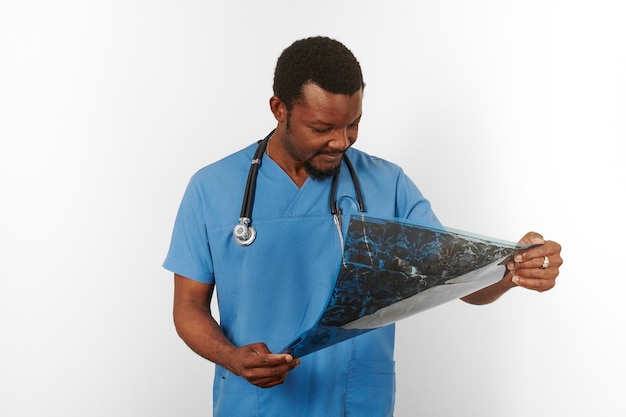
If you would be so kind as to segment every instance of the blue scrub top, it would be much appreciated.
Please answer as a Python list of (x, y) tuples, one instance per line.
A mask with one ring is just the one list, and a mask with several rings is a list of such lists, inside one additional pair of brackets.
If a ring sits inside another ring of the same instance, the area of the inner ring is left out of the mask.
[[(274, 353), (286, 346), (296, 336), (313, 325), (322, 313), (334, 283), (342, 253), (341, 241), (329, 210), (330, 179), (321, 181), (308, 179), (300, 189), (275, 162), (265, 155), (259, 170), (252, 220), (258, 234), (253, 244), (246, 247), (237, 245), (231, 233), (238, 220), (249, 167), (256, 148), (255, 144), (199, 171), (193, 176), (184, 195), (176, 220), (171, 245), (163, 267), (180, 275), (216, 286), (221, 327), (225, 335), (237, 346), (263, 341)], [(261, 390), (216, 364), (213, 404), (215, 416), (390, 416), (393, 412), (395, 378), (393, 358), (394, 326), (390, 325), (304, 357), (300, 366), (290, 372), (284, 385)], [(361, 184), (368, 214), (376, 216), (410, 218), (425, 225), (440, 226), (428, 202), (401, 169), (393, 164), (350, 148), (348, 153)], [(358, 212), (353, 183), (345, 165), (340, 175), (337, 197), (346, 228), (350, 214)]]

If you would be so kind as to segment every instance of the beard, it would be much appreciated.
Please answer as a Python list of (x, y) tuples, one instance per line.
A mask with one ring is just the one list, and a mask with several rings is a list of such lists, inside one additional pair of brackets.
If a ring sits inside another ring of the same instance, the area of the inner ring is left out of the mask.
[(339, 173), (341, 163), (336, 166), (328, 169), (320, 169), (316, 168), (311, 164), (310, 160), (306, 160), (303, 164), (305, 170), (313, 180), (320, 181), (330, 178)]

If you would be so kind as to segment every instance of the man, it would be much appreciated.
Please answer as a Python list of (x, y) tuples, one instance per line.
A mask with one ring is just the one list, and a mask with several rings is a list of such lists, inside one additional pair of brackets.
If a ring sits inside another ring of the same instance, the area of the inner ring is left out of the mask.
[[(406, 218), (427, 226), (440, 226), (428, 202), (398, 166), (353, 149), (361, 117), (364, 84), (359, 62), (343, 44), (322, 36), (295, 41), (278, 59), (270, 108), (277, 122), (276, 130), (262, 142), (266, 152), (255, 158), (256, 143), (197, 172), (190, 181), (177, 216), (171, 246), (164, 266), (175, 273), (174, 320), (179, 335), (195, 352), (216, 364), (213, 404), (215, 416), (389, 416), (393, 413), (395, 382), (393, 355), (395, 326), (390, 325), (300, 358), (276, 353), (314, 323), (325, 306), (342, 255), (342, 237), (348, 222), (340, 223), (329, 211), (329, 197), (336, 203), (344, 220), (357, 211), (357, 184), (351, 177), (345, 156), (349, 157), (362, 188), (368, 215)], [(501, 281), (463, 299), (475, 304), (490, 303), (514, 286), (543, 291), (553, 287), (562, 262), (559, 245), (530, 232), (521, 241), (540, 244), (522, 253), (508, 267), (510, 271)], [(243, 240), (254, 240), (248, 246), (240, 244), (234, 233), (252, 159), (258, 171), (252, 209), (238, 233)], [(209, 304), (215, 288), (218, 294), (220, 325), (214, 318)], [(253, 235), (246, 234), (249, 225), (255, 228)], [(330, 192), (337, 176), (336, 193)]]

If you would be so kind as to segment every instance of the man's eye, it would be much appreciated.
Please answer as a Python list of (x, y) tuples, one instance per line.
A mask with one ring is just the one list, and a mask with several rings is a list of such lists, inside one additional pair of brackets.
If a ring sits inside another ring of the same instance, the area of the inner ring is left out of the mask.
[(312, 128), (315, 133), (323, 134), (324, 133), (328, 133), (333, 129), (331, 128)]

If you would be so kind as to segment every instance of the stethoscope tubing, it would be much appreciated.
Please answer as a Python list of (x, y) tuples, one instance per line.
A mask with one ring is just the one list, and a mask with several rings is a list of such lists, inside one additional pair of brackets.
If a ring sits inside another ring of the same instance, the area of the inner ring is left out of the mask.
[[(353, 182), (356, 194), (358, 204), (360, 213), (366, 211), (359, 181), (354, 168), (347, 154), (344, 154), (342, 158), (348, 168), (351, 178)], [(338, 184), (339, 173), (334, 175), (330, 193), (329, 197), (330, 209), (331, 214), (334, 215), (338, 214), (339, 210), (337, 206), (336, 193), (337, 188)]]
[(258, 171), (260, 168), (262, 158), (270, 138), (274, 134), (274, 129), (264, 139), (260, 141), (258, 146), (252, 159), (248, 175), (240, 214), (240, 218), (246, 218), (251, 220), (252, 210), (256, 189), (256, 182), (258, 175)]
[[(252, 212), (256, 189), (256, 183), (262, 159), (270, 139), (274, 132), (273, 129), (264, 139), (260, 141), (252, 159), (247, 179), (240, 213), (239, 222), (233, 230), (233, 234), (237, 243), (242, 246), (248, 246), (256, 239), (256, 231), (252, 224)], [(346, 153), (341, 159), (345, 162), (350, 174), (356, 193), (357, 200), (360, 212), (366, 211), (360, 184), (354, 168)], [(337, 204), (336, 195), (339, 177), (339, 171), (333, 177), (329, 199), (330, 212), (337, 223), (339, 211)]]

